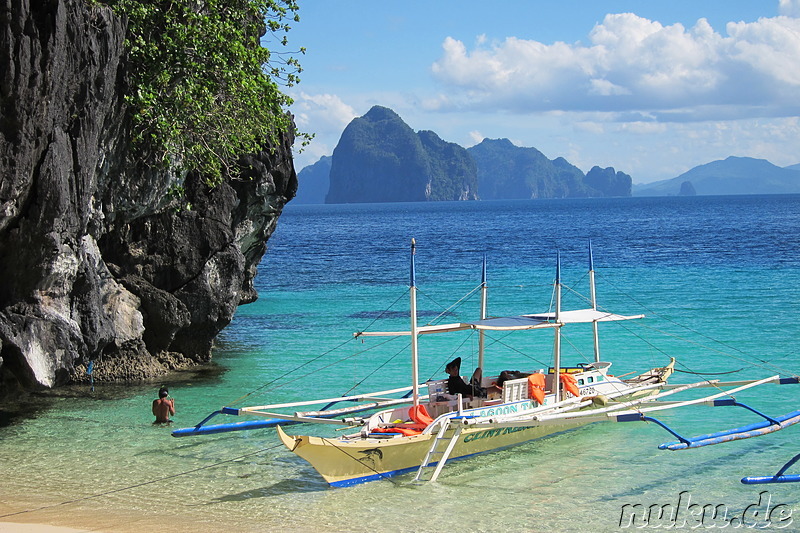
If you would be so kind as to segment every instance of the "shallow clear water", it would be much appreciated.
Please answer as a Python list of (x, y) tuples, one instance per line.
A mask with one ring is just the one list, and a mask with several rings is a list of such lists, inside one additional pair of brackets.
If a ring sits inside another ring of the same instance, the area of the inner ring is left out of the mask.
[[(257, 285), (261, 299), (239, 309), (233, 323), (221, 335), (213, 359), (218, 372), (187, 374), (168, 383), (177, 403), (176, 427), (191, 426), (224, 405), (250, 405), (406, 385), (409, 359), (403, 343), (355, 342), (350, 335), (374, 322), (373, 329), (406, 328), (409, 238), (417, 238), (417, 278), (422, 321), (430, 320), (460, 296), (478, 285), (483, 254), (489, 260), (490, 314), (539, 312), (549, 308), (556, 251), (561, 251), (564, 283), (585, 295), (588, 239), (592, 239), (600, 305), (618, 312), (648, 314), (636, 327), (609, 324), (601, 330), (603, 354), (618, 375), (664, 364), (674, 354), (681, 370), (701, 372), (746, 369), (728, 378), (798, 373), (800, 321), (800, 196), (716, 197), (287, 207), (261, 265)], [(771, 474), (798, 452), (796, 427), (764, 437), (684, 452), (659, 451), (656, 446), (673, 438), (652, 423), (596, 424), (512, 449), (448, 464), (437, 483), (416, 487), (409, 476), (343, 489), (330, 489), (309, 465), (284, 449), (271, 429), (175, 440), (168, 429), (151, 425), (150, 405), (159, 384), (114, 387), (98, 383), (95, 391), (78, 390), (74, 396), (52, 399), (34, 417), (0, 428), (0, 521), (46, 522), (105, 531), (242, 531), (439, 531), (454, 523), (465, 531), (617, 531), (627, 505), (676, 505), (687, 503), (725, 505), (730, 517), (737, 517), (766, 490), (773, 506), (784, 504), (797, 515), (788, 530), (800, 527), (797, 487), (793, 485), (744, 486), (738, 481), (742, 476)], [(538, 333), (493, 337), (486, 372), (547, 366), (553, 337)], [(753, 421), (754, 416), (736, 408), (699, 407), (658, 417), (689, 436)], [(442, 378), (444, 362), (461, 355), (465, 374), (475, 365), (477, 340), (425, 339), (421, 343), (421, 378)], [(737, 398), (775, 416), (798, 408), (799, 388), (767, 386)], [(579, 362), (591, 357), (587, 333), (574, 333), (564, 342), (565, 362)], [(478, 302), (474, 298), (445, 318), (476, 315)], [(583, 305), (571, 291), (566, 291), (564, 308)], [(375, 318), (395, 301), (388, 319)], [(693, 381), (693, 375), (679, 373), (674, 381)]]

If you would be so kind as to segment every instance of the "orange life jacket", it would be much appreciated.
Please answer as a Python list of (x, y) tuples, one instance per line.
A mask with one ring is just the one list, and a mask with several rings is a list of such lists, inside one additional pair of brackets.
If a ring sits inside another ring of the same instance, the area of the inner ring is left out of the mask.
[(423, 428), (428, 426), (433, 422), (433, 418), (429, 414), (426, 409), (424, 405), (420, 404), (409, 408), (409, 418), (414, 422), (423, 426)]
[(411, 436), (421, 434), (422, 430), (414, 428), (406, 427), (400, 427), (396, 426), (394, 427), (381, 427), (371, 430), (371, 432), (376, 433), (400, 433), (406, 436)]
[(572, 374), (560, 373), (560, 378), (563, 388), (574, 396), (576, 397), (580, 397), (580, 394), (576, 379)]
[(540, 405), (544, 404), (545, 394), (545, 378), (544, 374), (539, 373), (535, 373), (528, 376), (528, 385), (529, 398), (535, 399)]

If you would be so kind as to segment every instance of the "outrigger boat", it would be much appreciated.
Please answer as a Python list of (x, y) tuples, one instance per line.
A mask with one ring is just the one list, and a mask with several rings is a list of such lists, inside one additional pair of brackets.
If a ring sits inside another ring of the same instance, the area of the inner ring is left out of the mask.
[[(332, 486), (341, 487), (413, 472), (415, 481), (435, 481), (448, 461), (513, 446), (594, 422), (652, 421), (674, 434), (678, 441), (661, 445), (662, 450), (688, 449), (770, 433), (800, 422), (800, 410), (774, 419), (734, 400), (734, 394), (767, 383), (798, 383), (798, 377), (782, 378), (777, 375), (762, 379), (727, 382), (712, 380), (676, 385), (668, 383), (676, 362), (673, 357), (665, 366), (650, 369), (627, 380), (609, 374), (611, 363), (601, 360), (597, 325), (604, 322), (640, 319), (645, 315), (619, 315), (598, 309), (591, 246), (589, 250), (589, 309), (561, 310), (560, 257), (557, 261), (553, 311), (506, 317), (487, 317), (487, 289), (485, 260), (481, 285), (481, 307), (478, 321), (418, 326), (415, 273), (415, 244), (412, 238), (410, 274), (410, 328), (404, 331), (356, 332), (356, 338), (379, 336), (409, 336), (411, 356), (411, 386), (368, 394), (241, 408), (226, 407), (213, 413), (196, 426), (173, 431), (175, 437), (274, 427), (281, 441), (291, 451), (308, 462)], [(502, 381), (499, 376), (483, 376), (479, 387), (497, 390), (484, 397), (448, 393), (447, 380), (418, 381), (419, 337), (463, 331), (478, 332), (478, 367), (484, 368), (486, 332), (549, 330), (554, 334), (553, 367), (526, 372), (523, 376)], [(699, 404), (717, 406), (741, 406), (764, 418), (762, 422), (693, 438), (683, 437), (649, 414), (663, 410)], [(562, 328), (574, 324), (592, 324), (595, 361), (571, 366), (561, 365)], [(344, 425), (351, 432), (336, 436), (288, 435), (282, 426), (304, 423)], [(206, 425), (217, 414), (254, 415), (263, 419), (232, 424)], [(714, 387), (716, 394), (682, 401), (666, 398), (699, 387)], [(279, 410), (324, 404), (320, 410), (288, 413)], [(353, 402), (357, 405), (332, 410), (339, 402)], [(354, 416), (367, 411), (376, 411), (368, 416)]]

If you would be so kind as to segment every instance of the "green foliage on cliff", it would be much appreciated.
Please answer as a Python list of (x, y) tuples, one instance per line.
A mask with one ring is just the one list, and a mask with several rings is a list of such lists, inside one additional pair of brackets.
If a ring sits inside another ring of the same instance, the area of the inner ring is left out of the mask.
[(464, 148), (454, 143), (450, 143), (443, 140), (435, 133), (431, 131), (420, 131), (418, 135), (427, 155), (430, 180), (430, 193), (427, 199), (433, 201), (446, 201), (474, 199), (477, 195), (478, 183), (475, 163)]
[(295, 0), (106, 0), (116, 12), (127, 17), (129, 24), (126, 40), (129, 55), (126, 99), (132, 110), (132, 142), (148, 163), (199, 171), (213, 186), (234, 171), (238, 156), (259, 151), (280, 132), (293, 126), (285, 108), (291, 103), (290, 98), (279, 90), (279, 85), (291, 86), (297, 82), (300, 65), (294, 57), (272, 52), (260, 43), (261, 35), (272, 35), (277, 46), (287, 46), (285, 33), (290, 29), (289, 22), (299, 20)]

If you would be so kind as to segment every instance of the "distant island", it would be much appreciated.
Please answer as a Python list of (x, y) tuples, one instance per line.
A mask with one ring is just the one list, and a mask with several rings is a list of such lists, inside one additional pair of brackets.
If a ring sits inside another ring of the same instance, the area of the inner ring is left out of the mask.
[(328, 191), (330, 183), (330, 171), (332, 163), (332, 156), (323, 156), (315, 163), (305, 167), (298, 173), (298, 182), (304, 185), (299, 186), (293, 202), (303, 204), (320, 204), (325, 203), (325, 197)]
[(403, 202), (477, 199), (477, 173), (474, 162), (462, 146), (444, 141), (431, 131), (414, 132), (393, 110), (375, 105), (367, 114), (352, 121), (345, 129), (333, 153), (330, 171), (330, 185), (325, 201), (330, 204), (368, 202)]
[(325, 157), (298, 172), (299, 187), (294, 203), (333, 203), (530, 199), (595, 197), (673, 196), (800, 193), (800, 163), (782, 168), (762, 159), (735, 156), (698, 166), (674, 178), (646, 184), (633, 184), (631, 176), (612, 167), (593, 167), (587, 174), (561, 157), (551, 160), (535, 148), (515, 146), (509, 139), (484, 139), (481, 143), (466, 149), (457, 144), (444, 141), (433, 131), (414, 132), (392, 109), (375, 105), (365, 116), (354, 118), (345, 129), (332, 155)]
[(631, 176), (611, 168), (593, 167), (587, 175), (563, 158), (551, 160), (534, 148), (517, 147), (507, 139), (488, 139), (468, 149), (443, 140), (433, 131), (414, 132), (392, 109), (375, 105), (368, 113), (353, 120), (345, 129), (331, 157), (325, 157), (298, 173), (299, 186), (295, 203), (337, 203), (471, 200), (630, 196), (632, 183)]
[(586, 175), (578, 168), (563, 158), (550, 160), (537, 149), (517, 147), (507, 139), (484, 139), (481, 143), (466, 150), (475, 160), (478, 170), (478, 187), (479, 197), (484, 200), (622, 196), (631, 196), (631, 177), (612, 168), (602, 169), (596, 166)]
[(674, 178), (641, 185), (634, 185), (633, 196), (725, 195), (758, 194), (783, 194), (800, 193), (800, 163), (789, 167), (779, 167), (763, 159), (730, 156), (724, 160), (714, 161), (694, 168)]

